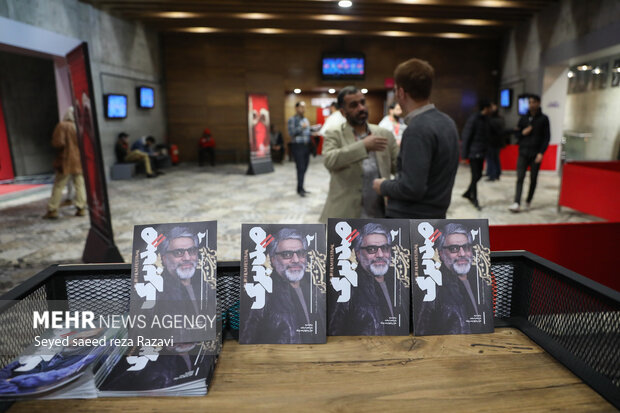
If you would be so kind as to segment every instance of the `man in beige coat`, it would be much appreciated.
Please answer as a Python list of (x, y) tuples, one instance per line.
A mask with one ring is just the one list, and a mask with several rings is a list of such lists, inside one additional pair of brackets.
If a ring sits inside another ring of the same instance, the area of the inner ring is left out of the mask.
[(58, 210), (61, 200), (63, 191), (69, 179), (72, 179), (76, 192), (75, 201), (75, 205), (77, 209), (75, 216), (85, 216), (86, 196), (85, 187), (73, 111), (73, 107), (69, 107), (62, 120), (55, 128), (52, 139), (52, 146), (57, 149), (57, 155), (53, 165), (56, 172), (51, 198), (48, 203), (47, 213), (42, 217), (46, 219), (57, 219), (59, 216)]
[(368, 114), (364, 95), (355, 87), (347, 86), (341, 90), (338, 96), (338, 105), (347, 122), (326, 131), (323, 147), (324, 163), (331, 176), (328, 196), (319, 221), (326, 222), (328, 218), (384, 218), (385, 200), (372, 189), (372, 180), (379, 177), (388, 178), (396, 169), (399, 148), (392, 133), (387, 130), (367, 122)]

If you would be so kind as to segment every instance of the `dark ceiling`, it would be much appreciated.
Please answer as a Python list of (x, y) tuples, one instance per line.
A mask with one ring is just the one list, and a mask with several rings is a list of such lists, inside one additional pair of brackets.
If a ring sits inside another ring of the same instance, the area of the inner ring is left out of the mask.
[(226, 33), (349, 36), (436, 37), (453, 38), (498, 38), (510, 28), (558, 0), (352, 0), (353, 4), (350, 8), (340, 8), (336, 0), (79, 0), (110, 13), (128, 19), (139, 20), (161, 32)]

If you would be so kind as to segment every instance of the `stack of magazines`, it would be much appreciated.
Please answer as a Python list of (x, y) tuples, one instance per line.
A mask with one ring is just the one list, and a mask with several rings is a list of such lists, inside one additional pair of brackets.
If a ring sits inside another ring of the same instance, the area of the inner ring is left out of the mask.
[(59, 329), (51, 329), (36, 337), (34, 342), (18, 357), (11, 362), (0, 371), (0, 397), (7, 399), (25, 399), (34, 398), (49, 399), (72, 398), (97, 398), (97, 391), (94, 378), (93, 369), (106, 355), (115, 352), (109, 345), (117, 338), (127, 332), (122, 329), (108, 329), (96, 328), (79, 330)]
[(109, 363), (104, 363), (97, 373), (96, 378), (99, 397), (170, 396), (199, 396), (206, 395), (211, 381), (217, 360), (217, 356), (213, 354), (210, 342), (199, 342), (195, 343), (184, 343), (169, 347), (130, 347), (120, 358)]

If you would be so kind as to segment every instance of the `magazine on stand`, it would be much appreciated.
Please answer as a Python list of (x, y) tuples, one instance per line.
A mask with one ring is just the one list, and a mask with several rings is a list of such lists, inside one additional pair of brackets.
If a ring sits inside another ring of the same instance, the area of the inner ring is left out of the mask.
[(325, 268), (326, 247), (325, 236), (325, 224), (289, 224), (285, 225), (267, 224), (242, 224), (241, 251), (240, 326), (239, 342), (243, 344), (293, 344), (326, 343), (325, 316), (326, 299)]
[(410, 331), (410, 240), (409, 220), (389, 219), (330, 219), (328, 221), (328, 233), (327, 237), (328, 249), (328, 335), (369, 335), (373, 336), (394, 335), (408, 335)]
[(493, 299), (488, 220), (446, 220), (412, 220), (411, 231), (413, 258), (412, 291), (414, 336), (428, 335), (490, 333), (494, 332), (493, 311)]
[(177, 344), (213, 340), (217, 336), (216, 319), (216, 278), (217, 264), (216, 255), (217, 225), (216, 221), (140, 225), (134, 227), (132, 262), (131, 272), (132, 286), (130, 301), (130, 316), (137, 321), (129, 330), (129, 336), (139, 345), (151, 345), (150, 340), (155, 340), (158, 345), (173, 346)]

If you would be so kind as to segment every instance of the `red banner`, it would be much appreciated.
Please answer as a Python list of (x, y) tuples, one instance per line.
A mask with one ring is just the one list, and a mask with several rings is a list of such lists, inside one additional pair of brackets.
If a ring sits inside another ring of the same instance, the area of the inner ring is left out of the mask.
[(274, 171), (271, 161), (270, 146), (270, 119), (267, 95), (261, 94), (248, 94), (248, 130), (250, 154), (250, 158), (249, 173), (254, 174)]
[(97, 124), (93, 89), (91, 79), (87, 44), (83, 43), (67, 55), (67, 61), (70, 73), (77, 130), (84, 176), (86, 186), (91, 226), (83, 257), (84, 262), (119, 262), (123, 261), (114, 243), (104, 170)]

